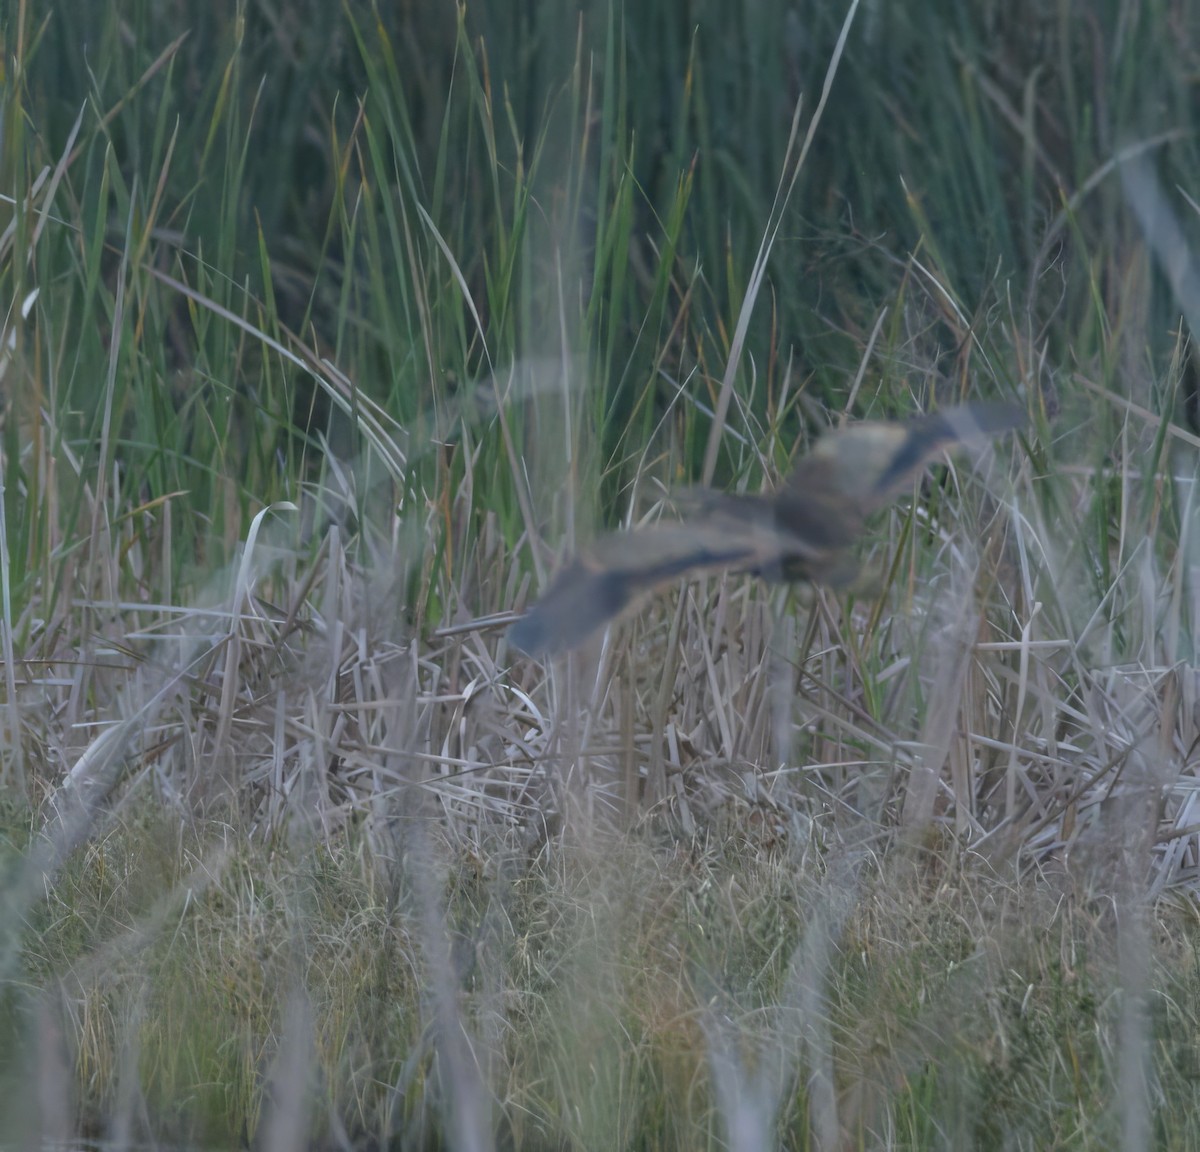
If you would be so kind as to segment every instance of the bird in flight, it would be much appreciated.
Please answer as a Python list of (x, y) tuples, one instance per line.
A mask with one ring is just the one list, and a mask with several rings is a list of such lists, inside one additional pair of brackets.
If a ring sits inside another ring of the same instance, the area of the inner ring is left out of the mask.
[(682, 520), (661, 522), (640, 530), (605, 534), (564, 566), (543, 597), (510, 627), (511, 642), (526, 653), (547, 655), (574, 648), (648, 592), (682, 577), (724, 570), (752, 573), (773, 581), (807, 580), (837, 588), (852, 587), (861, 573), (854, 552), (868, 518), (903, 492), (938, 454), (960, 443), (978, 442), (1025, 425), (1024, 410), (1004, 402), (978, 402), (900, 421), (864, 421), (824, 434), (776, 492), (764, 495), (740, 495), (690, 489), (677, 501), (684, 513)]

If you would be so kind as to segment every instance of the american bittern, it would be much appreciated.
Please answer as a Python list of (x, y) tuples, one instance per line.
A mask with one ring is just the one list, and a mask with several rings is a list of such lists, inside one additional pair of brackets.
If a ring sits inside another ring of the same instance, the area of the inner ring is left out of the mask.
[(984, 439), (1020, 427), (1026, 421), (1023, 411), (1008, 403), (972, 403), (903, 421), (862, 422), (825, 434), (796, 466), (783, 487), (769, 495), (731, 495), (708, 490), (688, 490), (680, 502), (687, 512), (679, 522), (661, 522), (641, 530), (604, 535), (566, 565), (543, 597), (509, 630), (512, 643), (528, 653), (548, 653), (573, 648), (647, 592), (685, 576), (720, 570), (754, 573), (770, 580), (806, 580), (840, 588), (852, 587), (860, 575), (854, 552), (868, 518), (905, 490), (936, 455), (957, 444)]

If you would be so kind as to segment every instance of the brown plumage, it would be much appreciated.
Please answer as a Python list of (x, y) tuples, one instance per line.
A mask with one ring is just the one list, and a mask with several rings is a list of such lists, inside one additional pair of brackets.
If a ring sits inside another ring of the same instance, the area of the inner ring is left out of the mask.
[(853, 584), (860, 572), (853, 553), (869, 517), (907, 489), (935, 456), (956, 444), (987, 438), (1023, 426), (1026, 417), (1020, 409), (1007, 403), (973, 403), (902, 421), (861, 422), (823, 435), (777, 492), (764, 496), (732, 495), (708, 490), (688, 491), (680, 502), (687, 510), (681, 522), (662, 522), (638, 531), (604, 535), (564, 567), (543, 597), (509, 630), (512, 643), (528, 653), (551, 653), (575, 647), (645, 593), (681, 577), (722, 570), (746, 571), (771, 580), (806, 580), (844, 588)]

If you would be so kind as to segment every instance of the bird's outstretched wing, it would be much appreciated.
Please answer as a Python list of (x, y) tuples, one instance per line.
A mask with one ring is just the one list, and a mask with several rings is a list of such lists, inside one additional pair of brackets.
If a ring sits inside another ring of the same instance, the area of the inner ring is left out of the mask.
[(805, 579), (844, 588), (854, 582), (859, 570), (853, 554), (868, 517), (906, 489), (936, 455), (958, 443), (983, 439), (1024, 425), (1025, 414), (1013, 404), (977, 402), (905, 421), (862, 422), (824, 435), (798, 464), (779, 492), (764, 496), (734, 495), (691, 489), (681, 501), (686, 517), (680, 522), (663, 522), (638, 531), (604, 535), (562, 569), (544, 596), (509, 630), (512, 643), (528, 653), (548, 653), (573, 648), (643, 595), (682, 576), (722, 570), (753, 572), (769, 579)]
[(870, 421), (851, 425), (824, 435), (798, 464), (774, 498), (776, 520), (780, 530), (806, 546), (786, 555), (782, 576), (788, 579), (802, 578), (839, 587), (852, 582), (855, 566), (847, 564), (847, 554), (861, 537), (868, 518), (910, 488), (932, 460), (957, 444), (977, 443), (1023, 426), (1027, 417), (1022, 409), (1004, 402), (978, 402), (900, 421)]

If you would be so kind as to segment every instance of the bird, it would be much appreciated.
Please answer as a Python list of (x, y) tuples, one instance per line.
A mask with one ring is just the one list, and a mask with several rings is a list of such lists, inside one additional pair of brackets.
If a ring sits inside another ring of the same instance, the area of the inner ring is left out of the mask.
[(604, 534), (565, 564), (543, 596), (509, 628), (511, 644), (530, 655), (548, 656), (575, 648), (647, 594), (679, 579), (716, 571), (748, 572), (772, 582), (805, 581), (844, 590), (855, 587), (862, 571), (854, 553), (869, 518), (906, 490), (936, 456), (960, 444), (982, 441), (1025, 426), (1026, 412), (1012, 403), (972, 402), (901, 420), (860, 421), (825, 433), (796, 465), (782, 487), (765, 495), (731, 494), (709, 489), (686, 489), (675, 501), (683, 516), (679, 521), (661, 521), (643, 529)]

